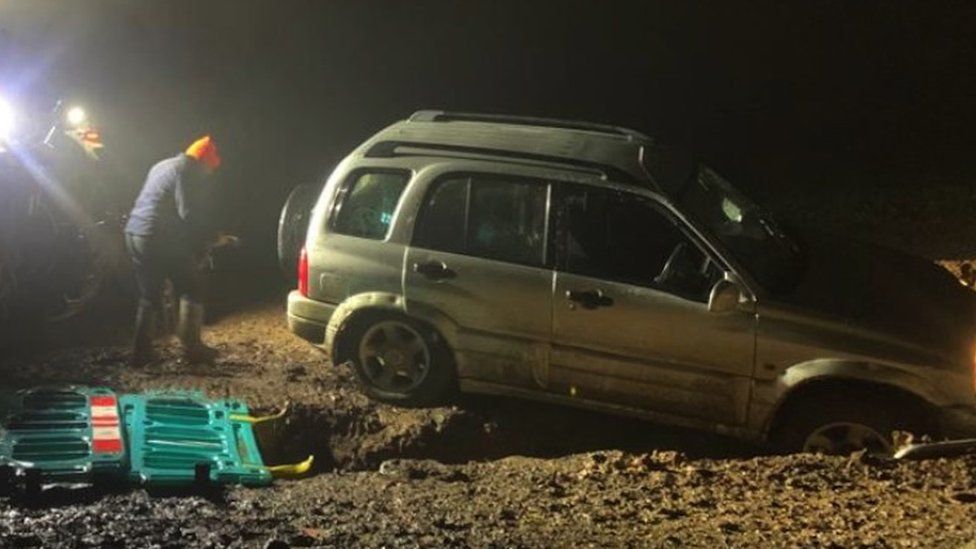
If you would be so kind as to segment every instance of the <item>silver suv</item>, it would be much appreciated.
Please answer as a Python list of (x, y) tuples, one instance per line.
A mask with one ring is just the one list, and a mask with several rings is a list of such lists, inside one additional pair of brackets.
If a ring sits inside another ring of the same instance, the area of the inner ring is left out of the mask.
[(714, 171), (633, 130), (574, 121), (423, 111), (380, 131), (347, 157), (331, 175), (314, 204), (298, 267), (298, 289), (288, 296), (289, 329), (327, 351), (335, 364), (350, 362), (366, 394), (378, 400), (405, 405), (429, 405), (455, 390), (515, 396), (613, 412), (775, 444), (782, 449), (839, 453), (861, 448), (889, 451), (893, 430), (953, 437), (976, 432), (974, 389), (975, 296), (936, 264), (892, 251), (815, 237), (796, 238)]

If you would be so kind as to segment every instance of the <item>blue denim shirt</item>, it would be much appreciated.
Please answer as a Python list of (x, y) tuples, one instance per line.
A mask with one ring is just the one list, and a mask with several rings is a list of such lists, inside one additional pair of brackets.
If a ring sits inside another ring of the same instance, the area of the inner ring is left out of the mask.
[(191, 249), (197, 249), (203, 245), (208, 233), (207, 227), (209, 218), (207, 203), (209, 186), (195, 160), (182, 153), (174, 157), (161, 161), (151, 168), (130, 215), (124, 231), (129, 234), (179, 243)]

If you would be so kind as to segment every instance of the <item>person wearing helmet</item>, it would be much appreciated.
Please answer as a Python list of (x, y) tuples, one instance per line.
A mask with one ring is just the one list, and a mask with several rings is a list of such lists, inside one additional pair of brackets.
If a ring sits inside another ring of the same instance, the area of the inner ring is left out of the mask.
[(131, 365), (143, 365), (155, 359), (152, 343), (156, 313), (162, 309), (163, 283), (169, 278), (179, 299), (179, 316), (177, 333), (183, 349), (183, 358), (190, 363), (211, 363), (216, 357), (217, 351), (203, 343), (200, 336), (204, 313), (201, 292), (202, 281), (198, 265), (211, 233), (212, 212), (206, 203), (213, 183), (209, 181), (221, 163), (216, 144), (209, 135), (194, 142), (185, 152), (157, 163), (150, 169), (125, 228), (126, 248), (132, 260), (139, 290), (139, 302), (136, 316)]

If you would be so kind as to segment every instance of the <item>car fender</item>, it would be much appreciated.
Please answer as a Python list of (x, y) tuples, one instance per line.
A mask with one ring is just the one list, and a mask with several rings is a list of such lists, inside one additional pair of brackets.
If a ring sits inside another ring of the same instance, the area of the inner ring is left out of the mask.
[(367, 311), (385, 311), (403, 314), (429, 324), (446, 340), (450, 347), (456, 342), (457, 326), (450, 318), (431, 307), (412, 303), (408, 313), (405, 297), (399, 294), (388, 292), (365, 292), (349, 297), (340, 304), (332, 315), (326, 328), (324, 345), (329, 351), (330, 357), (335, 363), (337, 356), (337, 348), (335, 344), (342, 336), (354, 317)]
[[(765, 388), (757, 385), (754, 399), (755, 411), (753, 417), (759, 419), (763, 434), (767, 435), (783, 406), (796, 391), (815, 383), (823, 381), (846, 381), (861, 382), (887, 386), (912, 395), (934, 406), (941, 406), (947, 404), (947, 399), (941, 391), (923, 376), (910, 371), (904, 367), (876, 362), (845, 359), (817, 359), (796, 364), (787, 368), (780, 376), (771, 382), (764, 382)], [(769, 397), (764, 398), (763, 392)]]
[(403, 296), (395, 293), (385, 292), (366, 292), (351, 296), (339, 304), (326, 325), (324, 345), (329, 351), (330, 359), (335, 363), (337, 359), (337, 348), (335, 344), (342, 336), (349, 325), (349, 321), (357, 314), (367, 310), (380, 310), (404, 313), (405, 309)]

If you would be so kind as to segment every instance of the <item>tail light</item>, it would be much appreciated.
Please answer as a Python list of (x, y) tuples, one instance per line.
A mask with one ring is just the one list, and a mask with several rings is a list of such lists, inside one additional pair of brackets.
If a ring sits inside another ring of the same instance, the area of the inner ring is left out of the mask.
[(306, 297), (308, 296), (308, 259), (306, 250), (303, 246), (300, 253), (297, 269), (298, 287), (300, 294)]

